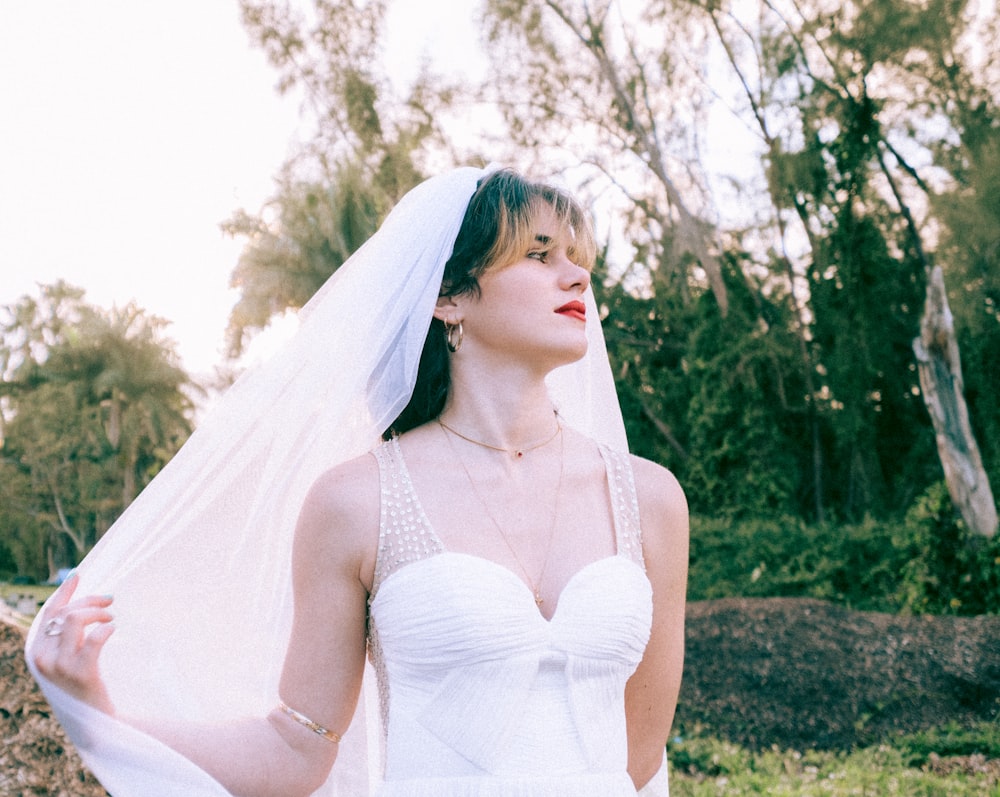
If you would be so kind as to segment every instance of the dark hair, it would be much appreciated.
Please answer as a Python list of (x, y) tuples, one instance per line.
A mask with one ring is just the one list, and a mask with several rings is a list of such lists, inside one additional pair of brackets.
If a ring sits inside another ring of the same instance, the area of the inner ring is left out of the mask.
[[(565, 192), (546, 184), (530, 181), (511, 169), (504, 169), (492, 173), (480, 181), (469, 203), (451, 254), (445, 265), (439, 296), (456, 296), (469, 293), (479, 296), (479, 277), (489, 268), (507, 265), (524, 256), (535, 243), (535, 222), (537, 213), (542, 206), (548, 206), (555, 213), (557, 221), (572, 231), (573, 244), (568, 254), (571, 259), (589, 269), (593, 266), (595, 255), (593, 236), (589, 222), (581, 206)], [(414, 390), (409, 402), (383, 436), (386, 440), (393, 434), (400, 434), (437, 417), (443, 409), (450, 386), (449, 352), (446, 344), (444, 322), (433, 318), (422, 351)]]

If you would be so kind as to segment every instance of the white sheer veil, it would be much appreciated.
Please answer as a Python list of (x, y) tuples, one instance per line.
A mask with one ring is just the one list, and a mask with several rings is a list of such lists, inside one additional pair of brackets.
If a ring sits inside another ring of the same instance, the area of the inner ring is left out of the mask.
[[(477, 182), (492, 169), (461, 168), (424, 182), (403, 197), (376, 234), (333, 275), (301, 312), (298, 332), (270, 360), (246, 372), (209, 412), (185, 446), (127, 510), (79, 567), (78, 594), (113, 594), (117, 628), (102, 654), (102, 671), (115, 704), (123, 715), (212, 723), (269, 712), (277, 703), (277, 686), (291, 622), (290, 552), (298, 510), (312, 482), (328, 468), (371, 449), (409, 399), (445, 265)], [(152, 738), (77, 701), (32, 671), (87, 765), (115, 797), (178, 795), (205, 797), (228, 793), (198, 767)], [(552, 397), (567, 423), (618, 449), (627, 444), (593, 295), (587, 291), (589, 354), (550, 376)], [(328, 781), (316, 795), (367, 795), (380, 778), (378, 710), (371, 710), (373, 678), (366, 677), (365, 692)], [(39, 633), (37, 620), (28, 636), (28, 661)]]

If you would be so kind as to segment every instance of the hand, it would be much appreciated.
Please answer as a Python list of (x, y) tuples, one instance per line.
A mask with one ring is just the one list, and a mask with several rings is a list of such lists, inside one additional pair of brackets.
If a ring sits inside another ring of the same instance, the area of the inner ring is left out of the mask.
[(99, 673), (99, 657), (105, 643), (114, 631), (113, 617), (109, 610), (112, 600), (110, 596), (89, 596), (71, 600), (78, 584), (78, 577), (72, 574), (59, 588), (46, 605), (41, 620), (41, 626), (33, 646), (34, 663), (42, 675), (74, 697), (106, 713), (114, 715), (114, 708)]

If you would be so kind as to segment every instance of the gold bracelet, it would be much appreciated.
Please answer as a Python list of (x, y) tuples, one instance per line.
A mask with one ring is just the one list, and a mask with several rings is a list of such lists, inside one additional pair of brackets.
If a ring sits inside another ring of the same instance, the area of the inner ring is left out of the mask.
[(279, 709), (293, 720), (311, 730), (315, 733), (334, 743), (339, 743), (341, 740), (341, 735), (324, 727), (313, 721), (291, 708), (283, 702), (279, 702)]

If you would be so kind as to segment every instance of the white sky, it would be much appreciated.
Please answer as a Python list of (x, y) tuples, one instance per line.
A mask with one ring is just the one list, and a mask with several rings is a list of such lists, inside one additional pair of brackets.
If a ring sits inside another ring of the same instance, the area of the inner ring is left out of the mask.
[(272, 177), (284, 159), (297, 124), (297, 100), (279, 98), (273, 88), (276, 77), (260, 52), (251, 49), (234, 1), (174, 0), (153, 5), (132, 0), (49, 0), (45, 2), (5, 3), (0, 17), (0, 189), (0, 304), (7, 304), (59, 277), (86, 289), (89, 301), (105, 307), (135, 299), (142, 307), (175, 323), (170, 329), (189, 371), (206, 372), (217, 361), (229, 307), (235, 301), (226, 284), (241, 244), (223, 236), (218, 226), (239, 206), (256, 211), (273, 188)]
[[(240, 21), (236, 0), (173, 0), (154, 4), (132, 0), (29, 0), (0, 6), (0, 256), (0, 306), (60, 278), (86, 289), (89, 302), (105, 307), (134, 300), (147, 310), (172, 322), (168, 334), (177, 342), (185, 367), (197, 376), (219, 362), (226, 319), (235, 298), (227, 283), (243, 242), (224, 238), (218, 226), (241, 206), (254, 213), (273, 190), (273, 178), (289, 152), (298, 127), (298, 99), (279, 97), (273, 87), (277, 77), (259, 50), (252, 48)], [(441, 8), (425, 9), (402, 27), (414, 63), (443, 17)], [(386, 51), (406, 69), (398, 41)]]

